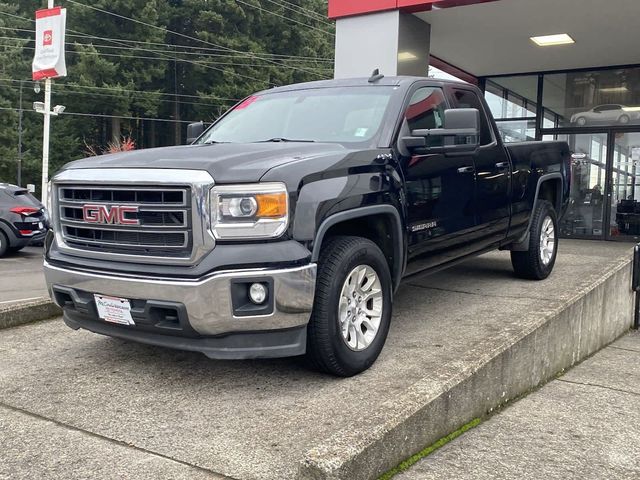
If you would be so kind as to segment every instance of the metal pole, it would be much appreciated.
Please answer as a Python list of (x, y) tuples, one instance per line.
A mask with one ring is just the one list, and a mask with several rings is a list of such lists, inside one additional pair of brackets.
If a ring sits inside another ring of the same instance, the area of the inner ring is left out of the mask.
[(634, 316), (634, 329), (640, 329), (640, 260), (640, 244), (637, 244), (634, 249), (633, 265), (632, 278), (632, 289), (635, 293)]
[(43, 147), (42, 180), (41, 201), (45, 208), (48, 208), (47, 201), (48, 175), (49, 171), (49, 155), (50, 133), (51, 103), (51, 88), (52, 80), (48, 78), (45, 81), (45, 95), (44, 120), (43, 143)]
[(18, 138), (18, 154), (17, 177), (17, 185), (22, 187), (22, 150), (23, 128), (23, 82), (21, 79), (20, 84), (19, 107), (19, 115)]
[[(49, 154), (50, 132), (51, 104), (51, 88), (52, 80), (48, 77), (45, 81), (45, 105), (44, 118), (43, 147), (42, 181), (41, 190), (41, 201), (45, 208), (48, 208), (47, 201), (48, 177), (49, 171)], [(48, 0), (48, 8), (50, 9), (54, 8), (54, 0)]]

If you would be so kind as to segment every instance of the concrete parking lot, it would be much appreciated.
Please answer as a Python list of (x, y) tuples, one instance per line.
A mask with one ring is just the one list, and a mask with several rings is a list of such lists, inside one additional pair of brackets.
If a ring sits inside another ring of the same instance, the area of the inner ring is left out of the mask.
[(27, 247), (18, 252), (9, 254), (6, 257), (0, 258), (0, 306), (13, 304), (21, 301), (34, 299), (48, 296), (42, 268), (42, 247)]
[(339, 441), (378, 429), (402, 394), (418, 382), (427, 382), (433, 391), (445, 391), (452, 377), (466, 367), (462, 358), (484, 354), (479, 347), (489, 339), (499, 339), (504, 332), (527, 330), (541, 314), (572, 298), (599, 279), (614, 260), (628, 256), (630, 245), (563, 241), (555, 274), (544, 283), (514, 279), (508, 253), (498, 252), (474, 259), (435, 276), (413, 279), (403, 284), (396, 298), (391, 333), (379, 361), (370, 371), (352, 379), (337, 379), (309, 371), (299, 359), (233, 362), (211, 361), (201, 355), (145, 346), (67, 329), (60, 319), (0, 331), (0, 455), (0, 478), (93, 478), (97, 477), (287, 479), (297, 476), (302, 461), (321, 444), (348, 449), (356, 447)]

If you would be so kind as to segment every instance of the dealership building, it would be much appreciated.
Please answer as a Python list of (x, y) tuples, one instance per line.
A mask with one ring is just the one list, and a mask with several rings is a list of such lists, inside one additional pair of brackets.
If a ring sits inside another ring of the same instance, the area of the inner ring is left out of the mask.
[(482, 88), (504, 142), (557, 139), (567, 141), (573, 152), (571, 205), (560, 226), (564, 237), (640, 242), (640, 0), (329, 0), (329, 16), (336, 20), (335, 76), (339, 78), (365, 75), (377, 68), (385, 75), (427, 75), (430, 66)]

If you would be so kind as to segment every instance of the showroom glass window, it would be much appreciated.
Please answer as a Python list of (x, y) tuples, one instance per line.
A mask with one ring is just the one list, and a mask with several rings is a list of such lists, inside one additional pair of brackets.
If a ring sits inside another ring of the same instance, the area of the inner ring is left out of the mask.
[(573, 72), (544, 75), (543, 104), (550, 117), (556, 115), (556, 126), (544, 126), (544, 128), (565, 127), (595, 127), (600, 126), (609, 127), (633, 125), (640, 125), (640, 68), (619, 69), (581, 72)]
[(569, 208), (560, 223), (561, 234), (566, 237), (599, 237), (603, 234), (603, 230), (607, 148), (607, 133), (586, 133), (583, 134), (559, 135), (557, 139), (568, 143), (572, 153), (572, 179)]
[(519, 76), (492, 78), (486, 81), (485, 98), (494, 117), (503, 141), (507, 142), (530, 141), (535, 139), (538, 81), (538, 75), (533, 76)]

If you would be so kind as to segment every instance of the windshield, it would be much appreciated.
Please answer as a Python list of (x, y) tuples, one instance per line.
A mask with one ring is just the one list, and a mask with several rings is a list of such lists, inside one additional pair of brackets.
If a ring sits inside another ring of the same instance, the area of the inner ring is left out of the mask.
[(393, 91), (392, 87), (369, 86), (371, 87), (350, 87), (313, 89), (264, 94), (250, 97), (238, 105), (207, 132), (197, 143), (247, 143), (271, 141), (302, 141), (348, 143), (358, 143), (370, 140), (374, 137), (380, 128)]

